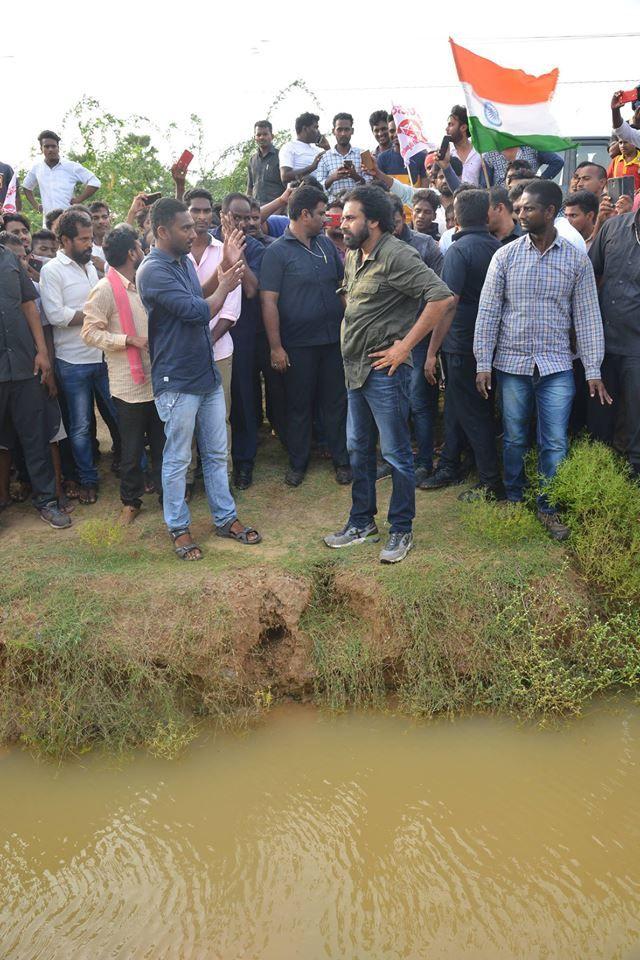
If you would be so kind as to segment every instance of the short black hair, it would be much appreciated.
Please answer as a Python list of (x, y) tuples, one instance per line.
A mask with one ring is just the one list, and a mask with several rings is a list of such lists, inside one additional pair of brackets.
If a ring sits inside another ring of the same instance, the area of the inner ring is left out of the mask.
[(213, 198), (211, 193), (205, 188), (196, 187), (189, 190), (184, 196), (184, 201), (188, 206), (193, 199), (201, 198), (208, 200), (212, 207), (213, 205)]
[(11, 246), (18, 248), (22, 251), (25, 249), (21, 240), (14, 234), (12, 234), (5, 230), (1, 230), (0, 233), (0, 244), (4, 246)]
[(79, 228), (84, 227), (92, 228), (93, 224), (89, 213), (85, 211), (76, 209), (72, 207), (63, 212), (59, 220), (57, 227), (57, 233), (58, 239), (65, 237), (72, 240), (77, 236)]
[(414, 191), (412, 198), (412, 205), (419, 201), (423, 201), (429, 203), (435, 212), (440, 205), (440, 196), (433, 190), (422, 188)]
[(528, 182), (525, 186), (525, 190), (533, 197), (544, 207), (553, 206), (557, 215), (561, 208), (563, 200), (562, 191), (558, 184), (550, 180), (538, 178)]
[(523, 170), (531, 172), (531, 177), (535, 176), (536, 171), (531, 168), (530, 164), (526, 161), (522, 159), (515, 159), (515, 160), (508, 162), (505, 171), (505, 175), (513, 170)]
[(460, 124), (464, 124), (469, 131), (469, 125), (467, 109), (464, 105), (455, 104), (450, 111), (449, 116), (454, 117)]
[(56, 237), (52, 230), (46, 229), (42, 229), (32, 234), (32, 245), (39, 241), (56, 241)]
[(5, 230), (8, 223), (15, 222), (19, 222), (28, 229), (29, 233), (31, 233), (31, 225), (26, 216), (19, 212), (12, 213), (5, 213), (0, 220), (2, 223)]
[(595, 162), (586, 160), (577, 165), (574, 172), (585, 167), (590, 166), (595, 167), (599, 172), (599, 180), (607, 180), (607, 172), (605, 168), (601, 165)]
[(388, 123), (390, 119), (390, 116), (388, 112), (384, 110), (376, 110), (370, 115), (369, 120), (369, 124), (371, 128), (380, 123), (384, 122)]
[(254, 123), (254, 130), (257, 128), (268, 128), (271, 133), (273, 132), (272, 122), (268, 120), (259, 120)]
[(233, 200), (240, 199), (250, 204), (249, 198), (246, 194), (239, 192), (233, 192), (226, 195), (223, 199), (221, 205), (221, 213), (227, 213)]
[(490, 201), (488, 190), (474, 188), (457, 192), (454, 198), (454, 213), (458, 225), (463, 228), (483, 226), (487, 224)]
[(491, 206), (495, 207), (501, 204), (505, 206), (509, 213), (513, 213), (513, 204), (505, 187), (499, 186), (491, 188), (489, 192)]
[(345, 200), (359, 203), (362, 207), (366, 219), (370, 221), (377, 221), (382, 232), (391, 233), (394, 227), (393, 211), (387, 194), (380, 190), (369, 186), (358, 186), (347, 194)]
[(103, 241), (103, 249), (107, 263), (111, 266), (117, 269), (125, 264), (128, 256), (129, 252), (134, 250), (139, 238), (137, 233), (130, 225), (125, 223), (117, 226), (108, 232)]
[(52, 224), (63, 214), (66, 208), (54, 208), (46, 213), (45, 218), (45, 224), (47, 229), (51, 229)]
[(110, 209), (107, 203), (103, 200), (97, 200), (88, 205), (88, 208), (91, 213), (95, 212), (99, 209), (106, 209), (110, 213)]
[(308, 186), (312, 186), (320, 190), (324, 189), (321, 184), (317, 178), (310, 173), (301, 179), (300, 185)]
[(288, 213), (290, 220), (295, 221), (299, 219), (305, 209), (312, 213), (320, 203), (326, 203), (327, 199), (326, 194), (315, 187), (305, 185), (297, 188), (292, 194), (289, 200), (288, 207)]
[(38, 142), (41, 144), (44, 139), (52, 139), (59, 143), (61, 138), (53, 131), (48, 129), (44, 129), (38, 136)]
[(309, 112), (305, 112), (298, 116), (295, 121), (295, 130), (298, 135), (305, 127), (312, 126), (314, 123), (319, 122), (319, 116)]
[(152, 204), (151, 209), (151, 225), (154, 237), (158, 237), (158, 230), (160, 226), (166, 227), (170, 227), (178, 213), (187, 213), (187, 207), (185, 203), (176, 199), (168, 197), (161, 197)]
[(398, 213), (402, 214), (404, 219), (404, 205), (400, 197), (394, 194), (389, 194), (388, 198), (392, 208), (394, 215)]
[(597, 196), (588, 190), (580, 190), (567, 196), (564, 204), (565, 208), (569, 206), (578, 206), (584, 214), (593, 213), (597, 216), (599, 209), (599, 201)]
[(507, 177), (514, 174), (516, 179), (532, 179), (536, 177), (536, 171), (527, 165), (520, 165), (517, 161), (508, 165), (505, 172), (505, 183)]
[(348, 121), (353, 126), (354, 121), (352, 115), (346, 112), (339, 112), (333, 117), (332, 124), (332, 129), (338, 120), (344, 120)]
[(533, 179), (527, 181), (523, 181), (517, 184), (508, 191), (509, 197), (513, 205), (521, 197), (524, 191), (530, 184), (534, 183), (536, 178), (531, 178)]
[(344, 201), (340, 197), (336, 197), (327, 201), (327, 210), (333, 207), (337, 207), (344, 210)]
[(259, 202), (257, 200), (250, 198), (250, 206), (252, 211), (256, 210), (260, 211), (261, 210), (261, 206)]

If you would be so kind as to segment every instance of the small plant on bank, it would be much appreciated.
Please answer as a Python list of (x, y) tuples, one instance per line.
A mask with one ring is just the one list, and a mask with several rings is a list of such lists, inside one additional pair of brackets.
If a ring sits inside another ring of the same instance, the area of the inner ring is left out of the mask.
[(111, 549), (124, 541), (125, 530), (123, 526), (110, 520), (97, 518), (84, 521), (79, 530), (78, 536), (81, 542), (95, 553)]

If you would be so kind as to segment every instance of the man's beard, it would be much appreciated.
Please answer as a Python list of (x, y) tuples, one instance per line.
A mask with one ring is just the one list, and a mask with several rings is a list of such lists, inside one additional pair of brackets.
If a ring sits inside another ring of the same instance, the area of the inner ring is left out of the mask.
[(349, 234), (345, 233), (343, 238), (345, 246), (346, 246), (350, 249), (358, 249), (369, 239), (370, 233), (367, 223), (365, 223), (361, 231), (357, 233), (353, 233)]
[(81, 265), (86, 265), (91, 261), (92, 253), (91, 249), (78, 253), (74, 253), (72, 259), (76, 262)]

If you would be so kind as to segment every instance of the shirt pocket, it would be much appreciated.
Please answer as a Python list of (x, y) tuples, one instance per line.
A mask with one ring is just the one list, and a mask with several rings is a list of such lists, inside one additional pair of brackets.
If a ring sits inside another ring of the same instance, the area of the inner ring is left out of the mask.
[(367, 279), (356, 279), (351, 285), (347, 298), (349, 302), (366, 303), (370, 302), (378, 297), (382, 285), (379, 280)]

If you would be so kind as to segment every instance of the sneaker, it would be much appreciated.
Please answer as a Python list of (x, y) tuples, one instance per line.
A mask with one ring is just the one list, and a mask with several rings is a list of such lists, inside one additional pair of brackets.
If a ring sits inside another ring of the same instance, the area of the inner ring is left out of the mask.
[(418, 487), (433, 475), (433, 470), (423, 466), (416, 466), (415, 471), (415, 483), (416, 487)]
[(547, 530), (552, 538), (557, 541), (564, 541), (568, 539), (570, 535), (570, 528), (566, 525), (562, 523), (557, 513), (547, 513), (538, 509), (537, 514), (538, 519)]
[(404, 533), (396, 532), (390, 534), (388, 541), (380, 554), (380, 561), (383, 563), (396, 563), (402, 561), (413, 546), (413, 537), (412, 533)]
[(372, 521), (366, 528), (359, 529), (348, 522), (343, 529), (335, 533), (329, 534), (323, 538), (325, 544), (331, 548), (341, 548), (366, 542), (379, 542), (380, 536), (376, 524)]
[(57, 501), (53, 501), (38, 510), (42, 520), (50, 525), (53, 529), (63, 529), (71, 526), (71, 520), (70, 516), (59, 508)]
[(392, 469), (390, 465), (385, 460), (377, 464), (376, 473), (376, 482), (386, 479), (392, 476)]
[(302, 484), (305, 478), (305, 472), (296, 470), (291, 468), (286, 471), (284, 479), (285, 484), (292, 487), (297, 487)]
[(350, 467), (340, 466), (335, 469), (335, 473), (336, 481), (339, 485), (350, 485), (352, 482), (352, 472)]
[(506, 494), (502, 485), (491, 487), (479, 483), (458, 495), (457, 500), (467, 503), (481, 501), (500, 502), (506, 500)]
[(463, 482), (463, 478), (458, 475), (445, 470), (437, 470), (430, 476), (418, 484), (419, 489), (428, 490), (434, 490), (443, 488), (454, 485), (458, 485)]

